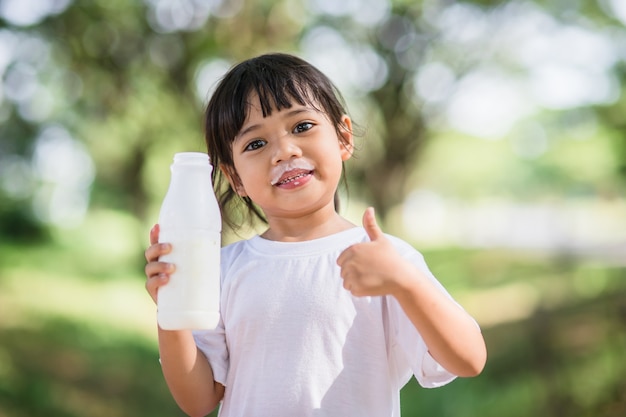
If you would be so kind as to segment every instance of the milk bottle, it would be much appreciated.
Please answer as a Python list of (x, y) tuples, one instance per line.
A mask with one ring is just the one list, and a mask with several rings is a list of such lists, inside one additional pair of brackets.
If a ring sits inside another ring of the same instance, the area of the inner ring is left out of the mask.
[(193, 329), (208, 329), (215, 328), (219, 320), (221, 224), (220, 210), (212, 187), (211, 174), (213, 169), (207, 154), (194, 152), (175, 153), (171, 171), (171, 178), (168, 190), (162, 204), (159, 216), (160, 233), (158, 241), (172, 244), (172, 252), (161, 257), (160, 261), (174, 263), (176, 268), (167, 284), (159, 288), (157, 299), (158, 312), (157, 319), (159, 326), (166, 330)]

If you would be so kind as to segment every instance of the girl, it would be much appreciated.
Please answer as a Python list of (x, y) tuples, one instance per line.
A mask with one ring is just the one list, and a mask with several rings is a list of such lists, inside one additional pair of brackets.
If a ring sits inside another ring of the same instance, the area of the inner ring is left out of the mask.
[[(267, 54), (245, 61), (229, 70), (216, 89), (206, 110), (206, 140), (215, 175), (223, 216), (230, 225), (236, 222), (228, 215), (243, 207), (243, 211), (268, 223), (264, 233), (222, 248), (221, 320), (217, 329), (209, 331), (157, 331), (163, 374), (178, 405), (191, 416), (205, 416), (221, 402), (220, 416), (232, 417), (269, 416), (275, 417), (330, 416), (400, 416), (399, 391), (413, 374), (423, 387), (438, 387), (458, 377), (478, 376), (486, 361), (486, 351), (482, 335), (474, 320), (455, 302), (431, 274), (421, 254), (400, 239), (383, 233), (377, 225), (372, 207), (365, 211), (361, 227), (353, 224), (338, 214), (335, 196), (343, 170), (343, 162), (351, 157), (354, 145), (352, 123), (333, 84), (319, 70), (299, 58), (284, 54)], [(150, 232), (151, 245), (146, 251), (146, 288), (156, 303), (158, 287), (166, 284), (176, 266), (157, 261), (172, 248), (158, 241), (158, 224)], [(219, 187), (224, 179), (230, 187)]]

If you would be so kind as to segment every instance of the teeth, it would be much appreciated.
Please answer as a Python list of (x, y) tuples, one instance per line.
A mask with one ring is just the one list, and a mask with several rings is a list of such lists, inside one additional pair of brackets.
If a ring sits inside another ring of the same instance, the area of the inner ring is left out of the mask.
[(302, 173), (292, 177), (291, 177), (277, 183), (277, 185), (280, 185), (295, 181), (298, 179), (303, 177), (309, 174), (310, 173)]
[(288, 182), (293, 178), (297, 178), (297, 175), (281, 181), (281, 178), (286, 174), (288, 175), (289, 171), (300, 170), (295, 172), (304, 172), (303, 176), (315, 169), (312, 164), (306, 160), (301, 158), (285, 161), (279, 165), (275, 166), (272, 170), (271, 175), (271, 185), (278, 185), (279, 182), (283, 183)]

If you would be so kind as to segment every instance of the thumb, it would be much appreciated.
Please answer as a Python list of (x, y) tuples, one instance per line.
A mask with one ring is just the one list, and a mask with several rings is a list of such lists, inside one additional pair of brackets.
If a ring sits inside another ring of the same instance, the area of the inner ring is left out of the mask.
[(160, 228), (159, 224), (155, 224), (150, 231), (149, 235), (150, 237), (150, 244), (155, 244), (158, 242), (159, 238)]
[(368, 207), (365, 212), (363, 216), (363, 226), (367, 233), (371, 241), (375, 241), (384, 237), (383, 233), (376, 221), (374, 209), (373, 207)]

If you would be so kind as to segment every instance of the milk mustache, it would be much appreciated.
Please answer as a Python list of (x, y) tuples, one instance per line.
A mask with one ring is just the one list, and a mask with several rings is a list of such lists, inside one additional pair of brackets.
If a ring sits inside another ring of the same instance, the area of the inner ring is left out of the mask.
[(170, 184), (160, 210), (159, 219), (160, 230), (159, 242), (171, 243), (172, 247), (171, 253), (160, 257), (160, 261), (173, 263), (176, 268), (168, 283), (160, 287), (157, 296), (157, 320), (160, 327), (166, 330), (197, 329), (214, 329), (219, 321), (221, 224), (221, 217), (211, 178), (213, 168), (207, 154), (194, 152), (175, 153), (171, 168)]

